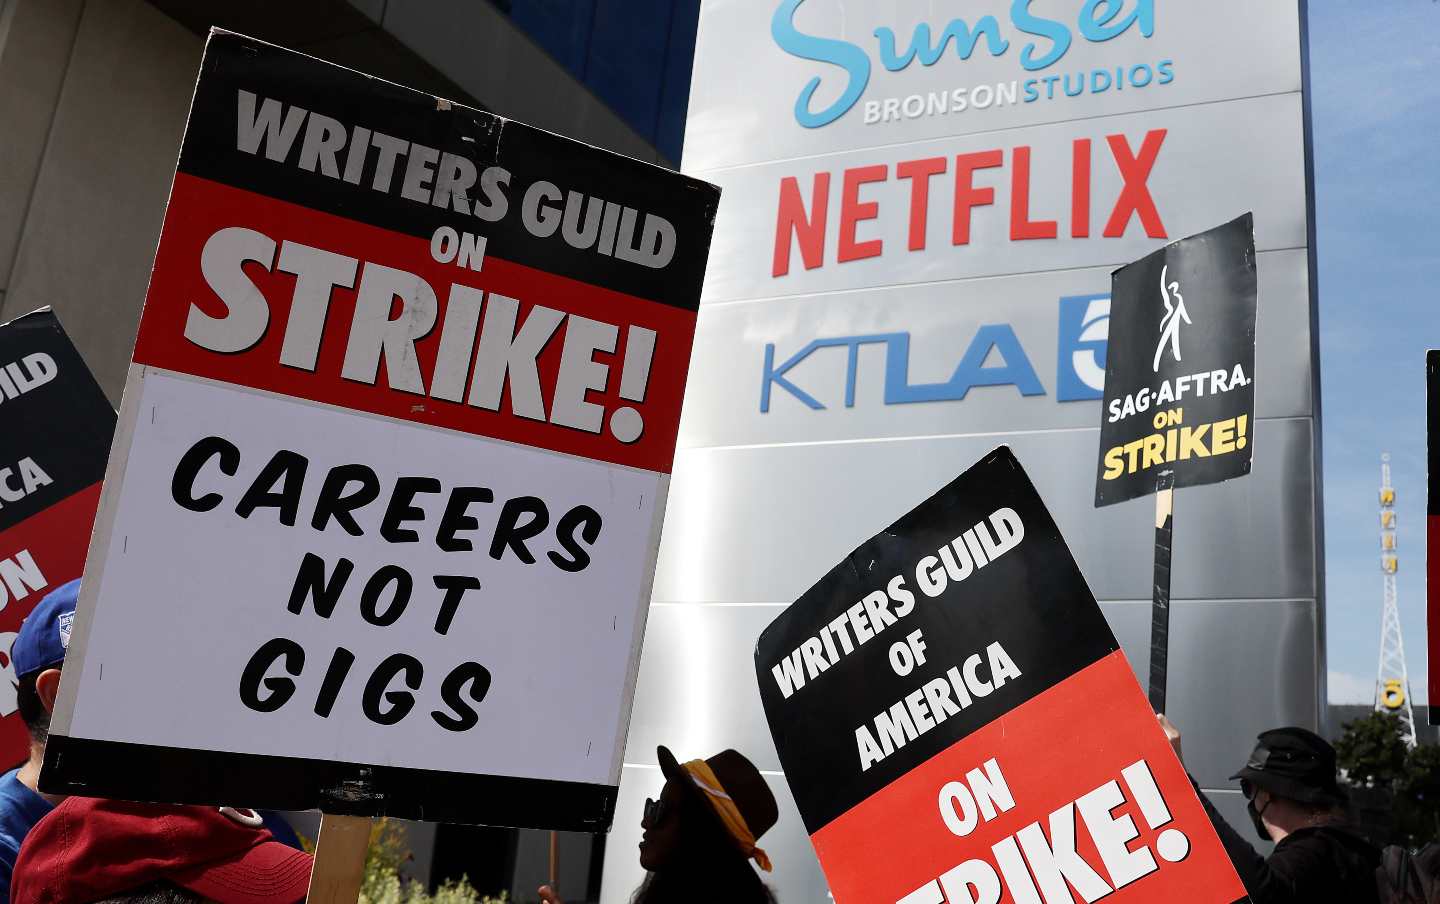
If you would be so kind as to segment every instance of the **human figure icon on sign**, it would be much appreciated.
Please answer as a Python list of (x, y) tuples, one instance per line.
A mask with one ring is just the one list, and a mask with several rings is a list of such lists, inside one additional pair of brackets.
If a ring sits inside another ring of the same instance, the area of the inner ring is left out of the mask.
[[(1178, 281), (1168, 282), (1168, 265), (1162, 268), (1161, 287), (1161, 296), (1166, 312), (1161, 321), (1161, 337), (1156, 349), (1152, 369), (1157, 372), (1167, 341), (1177, 362), (1182, 360), (1179, 345), (1179, 332), (1181, 320), (1186, 324), (1192, 323), (1185, 308)], [(1172, 305), (1171, 300), (1172, 292), (1176, 302)]]

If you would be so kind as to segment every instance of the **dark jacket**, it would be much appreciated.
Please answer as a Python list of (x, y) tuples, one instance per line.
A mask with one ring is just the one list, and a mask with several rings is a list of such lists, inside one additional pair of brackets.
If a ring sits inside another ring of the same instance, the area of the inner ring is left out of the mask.
[(1208, 799), (1201, 793), (1201, 800), (1236, 870), (1255, 904), (1378, 904), (1377, 869), (1382, 861), (1380, 851), (1351, 829), (1339, 824), (1297, 830), (1278, 843), (1267, 859), (1220, 816)]

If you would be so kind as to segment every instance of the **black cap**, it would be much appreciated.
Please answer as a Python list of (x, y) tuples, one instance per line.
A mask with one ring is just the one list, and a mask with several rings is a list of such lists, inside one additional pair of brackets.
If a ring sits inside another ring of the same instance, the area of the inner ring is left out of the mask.
[(1300, 727), (1286, 727), (1265, 731), (1258, 736), (1257, 744), (1246, 765), (1230, 778), (1250, 781), (1257, 787), (1281, 797), (1312, 804), (1339, 804), (1346, 798), (1337, 785), (1336, 752), (1331, 745), (1315, 733)]

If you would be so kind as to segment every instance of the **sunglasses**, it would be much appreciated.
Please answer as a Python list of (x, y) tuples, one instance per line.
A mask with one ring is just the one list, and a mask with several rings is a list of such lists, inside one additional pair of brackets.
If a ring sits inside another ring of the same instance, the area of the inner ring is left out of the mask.
[(1244, 798), (1248, 801), (1253, 800), (1258, 789), (1251, 780), (1243, 778), (1240, 781), (1240, 789)]
[(647, 798), (645, 802), (642, 817), (643, 824), (648, 827), (656, 827), (661, 823), (669, 809), (664, 800), (658, 800)]

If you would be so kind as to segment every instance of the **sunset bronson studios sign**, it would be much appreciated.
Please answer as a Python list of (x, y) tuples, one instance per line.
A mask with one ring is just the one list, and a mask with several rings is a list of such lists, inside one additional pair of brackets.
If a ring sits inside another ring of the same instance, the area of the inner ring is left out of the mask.
[[(722, 187), (686, 399), (625, 768), (635, 798), (621, 795), (602, 902), (619, 904), (642, 878), (628, 851), (660, 743), (701, 753), (716, 744), (746, 751), (789, 799), (757, 699), (734, 700), (735, 670), (781, 607), (867, 538), (860, 526), (891, 524), (955, 477), (955, 466), (1007, 443), (1025, 463), (1132, 666), (1146, 661), (1151, 571), (1152, 513), (1141, 503), (1093, 505), (1107, 354), (1118, 346), (1110, 273), (1175, 241), (1254, 211), (1256, 293), (1265, 303), (1254, 332), (1253, 418), (1245, 424), (1254, 480), (1217, 486), (1185, 511), (1185, 536), (1206, 538), (1208, 558), (1175, 571), (1174, 707), (1194, 739), (1186, 760), (1202, 789), (1226, 789), (1234, 752), (1273, 724), (1316, 725), (1324, 660), (1318, 568), (1317, 437), (1301, 3), (1242, 0), (714, 0), (701, 5), (682, 170)], [(798, 820), (784, 816), (762, 842), (777, 866), (772, 881), (781, 900), (824, 901), (829, 891)], [(1202, 424), (1187, 387), (1183, 427)], [(1181, 283), (1192, 319), (1202, 300)]]
[[(1089, 0), (1067, 18), (1051, 18), (1031, 12), (1029, 0), (1015, 0), (1005, 16), (987, 15), (916, 24), (907, 39), (887, 24), (874, 28), (872, 46), (803, 33), (795, 25), (795, 14), (806, 0), (785, 0), (777, 7), (771, 28), (774, 41), (788, 55), (833, 65), (844, 71), (844, 88), (838, 97), (822, 107), (814, 101), (824, 79), (816, 75), (804, 87), (795, 103), (795, 121), (806, 128), (819, 128), (830, 124), (861, 103), (865, 125), (990, 109), (994, 106), (1062, 102), (1071, 98), (1167, 85), (1175, 80), (1174, 60), (1166, 58), (1076, 71), (1063, 71), (1063, 60), (1076, 42), (1104, 43), (1133, 30), (1148, 39), (1155, 34), (1155, 0), (1140, 0), (1127, 9), (1123, 0)], [(932, 68), (952, 53), (963, 61), (978, 53), (996, 57), (1016, 54), (1025, 77), (887, 97), (884, 73), (901, 73), (913, 65)], [(873, 77), (880, 97), (865, 97)]]

